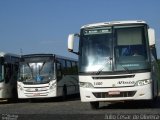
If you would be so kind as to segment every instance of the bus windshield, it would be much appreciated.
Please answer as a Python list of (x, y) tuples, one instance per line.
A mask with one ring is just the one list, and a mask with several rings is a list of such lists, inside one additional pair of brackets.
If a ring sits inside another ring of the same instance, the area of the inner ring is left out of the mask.
[(112, 70), (112, 66), (111, 63), (110, 58), (112, 58), (112, 32), (110, 27), (106, 27), (108, 28), (87, 29), (83, 30), (83, 32), (80, 41), (80, 51), (79, 49), (80, 55), (80, 71), (93, 72), (97, 71), (105, 65), (104, 71), (110, 71)]
[(133, 26), (121, 26), (93, 28), (86, 28), (81, 30), (80, 42), (79, 51), (79, 71), (82, 72), (97, 72), (101, 71), (106, 72), (120, 71), (133, 70), (141, 70), (149, 68), (148, 48), (147, 43), (148, 40), (146, 32), (145, 25), (135, 25)]
[(145, 30), (143, 26), (132, 27), (130, 26), (126, 27), (118, 26), (116, 27), (115, 28), (115, 36), (116, 42), (114, 47), (115, 55), (115, 70), (118, 71), (122, 70), (125, 68), (127, 68), (129, 70), (140, 70), (149, 68), (148, 48), (147, 43), (147, 39), (145, 34)]
[(38, 84), (47, 83), (53, 79), (53, 73), (54, 69), (53, 62), (49, 61), (47, 62), (32, 62), (34, 63), (30, 62), (31, 63), (22, 62), (20, 65), (20, 76), (19, 81), (22, 81), (23, 83), (30, 84)]

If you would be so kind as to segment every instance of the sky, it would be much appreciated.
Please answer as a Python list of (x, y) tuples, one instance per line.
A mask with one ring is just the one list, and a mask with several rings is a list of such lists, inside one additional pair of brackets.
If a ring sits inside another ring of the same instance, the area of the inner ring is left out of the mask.
[(67, 51), (67, 39), (69, 34), (74, 33), (79, 33), (80, 27), (86, 24), (101, 22), (113, 21), (128, 20), (143, 20), (147, 22), (149, 26), (155, 29), (156, 35), (156, 43), (158, 58), (160, 58), (160, 14), (159, 16), (160, 8), (160, 0), (0, 0), (0, 51), (18, 54), (47, 53), (53, 53), (65, 56), (76, 58), (77, 56)]

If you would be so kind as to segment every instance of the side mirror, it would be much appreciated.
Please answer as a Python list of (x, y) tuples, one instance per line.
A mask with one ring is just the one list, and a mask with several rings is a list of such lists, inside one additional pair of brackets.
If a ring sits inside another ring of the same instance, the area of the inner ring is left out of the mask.
[(79, 34), (69, 34), (68, 39), (68, 51), (74, 53), (78, 55), (78, 52), (74, 52), (74, 49), (73, 51), (74, 47), (74, 41), (75, 37), (79, 37)]
[(69, 52), (73, 52), (74, 43), (75, 35), (74, 34), (70, 34), (68, 37), (68, 50)]
[(148, 31), (149, 44), (151, 49), (151, 51), (156, 60), (157, 60), (157, 54), (155, 44), (156, 40), (155, 39), (155, 30), (151, 28), (149, 28)]
[(148, 30), (149, 45), (152, 46), (156, 45), (155, 44), (155, 33), (154, 29), (150, 28)]

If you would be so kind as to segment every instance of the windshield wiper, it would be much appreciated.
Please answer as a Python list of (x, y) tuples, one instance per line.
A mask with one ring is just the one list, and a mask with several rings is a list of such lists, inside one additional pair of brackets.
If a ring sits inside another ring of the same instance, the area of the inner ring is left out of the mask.
[[(95, 74), (98, 75), (102, 72), (105, 67), (106, 64), (111, 64), (111, 62), (112, 58), (110, 57), (109, 56), (106, 60), (106, 61), (102, 66)], [(132, 74), (132, 71), (130, 70), (126, 67), (125, 67), (121, 64), (120, 63), (121, 66), (127, 73)]]
[(104, 61), (106, 61), (102, 66), (95, 74), (98, 75), (102, 72), (105, 67), (106, 64), (110, 64), (111, 66), (111, 63), (112, 57), (106, 57), (108, 58)]
[(30, 66), (29, 63), (26, 63), (29, 68), (31, 72), (31, 73), (33, 79), (33, 70)]
[(42, 66), (39, 70), (39, 76), (41, 72), (46, 62), (43, 62)]

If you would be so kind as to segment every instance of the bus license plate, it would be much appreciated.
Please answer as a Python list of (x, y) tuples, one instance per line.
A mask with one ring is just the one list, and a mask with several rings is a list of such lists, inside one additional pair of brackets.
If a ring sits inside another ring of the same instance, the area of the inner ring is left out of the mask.
[(40, 93), (36, 93), (34, 94), (32, 95), (34, 96), (40, 96)]
[(109, 91), (108, 94), (111, 95), (119, 95), (120, 93), (120, 91)]

